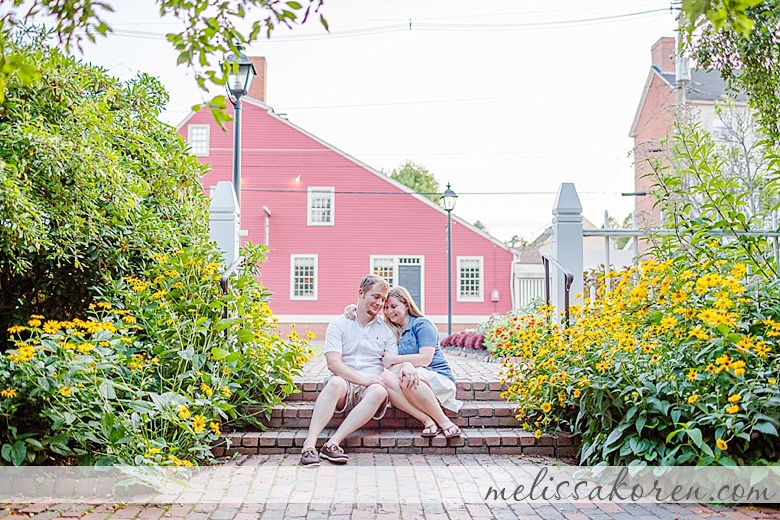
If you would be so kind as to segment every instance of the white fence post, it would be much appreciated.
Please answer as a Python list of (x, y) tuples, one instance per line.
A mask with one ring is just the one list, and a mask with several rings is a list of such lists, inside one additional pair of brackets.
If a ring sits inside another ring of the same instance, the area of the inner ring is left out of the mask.
[[(572, 305), (582, 304), (582, 298), (574, 299), (583, 292), (583, 266), (584, 244), (582, 217), (582, 206), (573, 183), (562, 183), (558, 191), (553, 211), (553, 230), (552, 257), (575, 276), (571, 289)], [(551, 266), (550, 276), (552, 280), (551, 289), (551, 298), (557, 312), (563, 312), (564, 307), (565, 291), (563, 273)]]
[(215, 188), (209, 208), (211, 213), (210, 218), (210, 236), (217, 244), (222, 251), (225, 266), (229, 266), (238, 258), (239, 246), (240, 211), (232, 181), (220, 181)]

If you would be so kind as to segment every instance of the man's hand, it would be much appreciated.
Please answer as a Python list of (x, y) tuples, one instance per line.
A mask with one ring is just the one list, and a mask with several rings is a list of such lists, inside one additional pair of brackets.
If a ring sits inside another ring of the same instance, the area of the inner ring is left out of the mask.
[(366, 384), (362, 385), (368, 387), (374, 384), (378, 384), (385, 388), (386, 385), (384, 379), (379, 375), (375, 375), (367, 378), (365, 383)]
[(419, 384), (419, 376), (415, 367), (410, 363), (406, 362), (401, 365), (398, 373), (402, 386), (409, 388), (416, 388)]

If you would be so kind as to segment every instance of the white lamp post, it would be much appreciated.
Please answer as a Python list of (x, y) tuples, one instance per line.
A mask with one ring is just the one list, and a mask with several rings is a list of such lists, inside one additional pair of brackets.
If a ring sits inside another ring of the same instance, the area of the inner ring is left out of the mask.
[(256, 74), (255, 67), (243, 52), (242, 44), (236, 44), (238, 55), (233, 54), (227, 57), (223, 65), (223, 69), (227, 75), (226, 91), (234, 109), (234, 135), (233, 158), (233, 183), (239, 207), (241, 206), (241, 177), (240, 173), (241, 165), (241, 97), (247, 93), (253, 78)]
[(455, 206), (458, 195), (453, 191), (448, 182), (446, 190), (440, 195), (440, 201), (447, 214), (447, 282), (448, 294), (447, 298), (448, 304), (448, 335), (452, 335), (452, 274), (451, 245), (451, 213)]

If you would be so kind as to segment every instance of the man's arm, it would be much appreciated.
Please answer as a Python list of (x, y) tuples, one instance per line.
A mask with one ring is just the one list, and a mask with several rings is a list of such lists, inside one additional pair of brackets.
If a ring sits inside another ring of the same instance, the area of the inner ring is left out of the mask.
[(363, 376), (349, 367), (343, 362), (341, 353), (332, 351), (325, 353), (326, 360), (328, 369), (335, 375), (339, 376), (349, 382), (363, 386), (369, 386), (373, 384), (379, 384), (384, 386), (384, 381), (379, 375), (373, 376)]

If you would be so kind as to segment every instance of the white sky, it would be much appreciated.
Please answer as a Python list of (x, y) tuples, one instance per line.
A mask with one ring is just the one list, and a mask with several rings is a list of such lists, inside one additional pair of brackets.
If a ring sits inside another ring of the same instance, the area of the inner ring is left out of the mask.
[[(449, 181), (460, 196), (454, 213), (472, 223), (479, 219), (501, 241), (516, 235), (532, 240), (549, 224), (556, 191), (562, 182), (574, 182), (587, 218), (601, 225), (605, 209), (621, 221), (633, 210), (633, 198), (619, 195), (633, 190), (632, 142), (628, 134), (650, 66), (650, 48), (661, 36), (674, 36), (676, 21), (668, 0), (561, 0), (554, 2), (519, 0), (466, 1), (456, 0), (327, 0), (322, 10), (330, 25), (330, 36), (315, 20), (291, 31), (281, 29), (246, 52), (268, 58), (267, 102), (278, 113), (286, 113), (290, 121), (378, 170), (390, 171), (408, 159), (427, 167), (443, 186)], [(116, 0), (109, 22), (117, 33), (84, 48), (84, 60), (103, 66), (124, 79), (142, 70), (160, 78), (173, 98), (163, 119), (176, 126), (187, 114), (189, 107), (211, 97), (197, 89), (191, 71), (176, 64), (176, 54), (163, 36), (177, 26), (160, 18), (153, 0)]]

